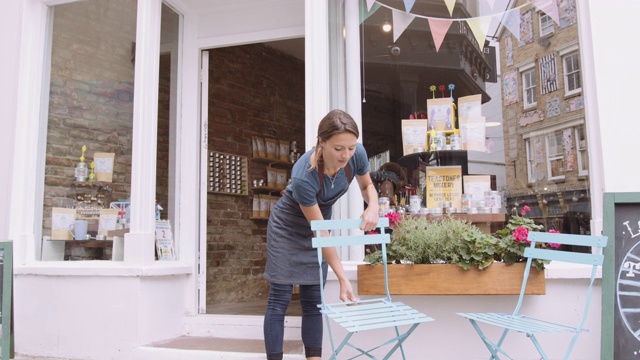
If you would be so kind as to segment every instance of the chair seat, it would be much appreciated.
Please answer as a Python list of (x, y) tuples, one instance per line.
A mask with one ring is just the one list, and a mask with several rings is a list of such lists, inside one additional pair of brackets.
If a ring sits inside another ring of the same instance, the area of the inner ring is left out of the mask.
[(435, 320), (401, 302), (393, 302), (383, 299), (373, 299), (362, 301), (358, 303), (342, 303), (328, 304), (320, 311), (326, 315), (351, 333), (367, 330), (391, 327), (428, 322)]
[(516, 315), (500, 313), (457, 313), (459, 315), (472, 320), (508, 329), (527, 334), (542, 333), (562, 333), (560, 332), (575, 333), (582, 332), (584, 331), (589, 331), (585, 329), (578, 330), (577, 328), (555, 323), (521, 315)]

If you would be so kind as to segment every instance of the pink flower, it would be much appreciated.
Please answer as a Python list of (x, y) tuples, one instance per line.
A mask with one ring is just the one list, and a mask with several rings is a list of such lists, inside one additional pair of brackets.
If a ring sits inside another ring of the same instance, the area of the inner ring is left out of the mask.
[(513, 233), (513, 235), (517, 242), (520, 242), (531, 243), (527, 240), (528, 236), (528, 230), (527, 228), (523, 226), (519, 226)]
[[(551, 248), (558, 249), (561, 245), (557, 243), (556, 243), (550, 243), (548, 244)], [(548, 231), (550, 232), (548, 233), (559, 234), (560, 232), (558, 230), (552, 229)]]
[(398, 213), (394, 212), (387, 212), (389, 213), (385, 214), (385, 218), (386, 216), (389, 220), (390, 225), (394, 225), (398, 223), (401, 219), (401, 217)]
[(522, 210), (521, 210), (520, 214), (521, 218), (523, 216), (531, 210), (529, 206), (525, 205), (524, 206)]
[(374, 235), (379, 234), (379, 232), (375, 230), (370, 231), (366, 232), (367, 235)]

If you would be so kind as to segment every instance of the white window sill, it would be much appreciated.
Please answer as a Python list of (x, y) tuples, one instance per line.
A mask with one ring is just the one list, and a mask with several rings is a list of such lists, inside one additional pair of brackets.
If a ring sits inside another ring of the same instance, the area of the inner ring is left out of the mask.
[(132, 265), (126, 264), (120, 261), (42, 261), (29, 263), (25, 265), (14, 265), (14, 275), (33, 275), (56, 276), (87, 276), (110, 277), (142, 277), (159, 276), (182, 275), (192, 274), (194, 272), (193, 267), (182, 262), (178, 261), (156, 261), (149, 265)]

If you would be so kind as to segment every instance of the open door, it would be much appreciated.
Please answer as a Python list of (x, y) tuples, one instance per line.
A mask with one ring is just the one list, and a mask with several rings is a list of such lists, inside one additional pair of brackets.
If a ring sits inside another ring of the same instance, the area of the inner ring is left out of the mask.
[(201, 147), (200, 192), (200, 210), (198, 254), (198, 311), (201, 315), (206, 313), (206, 264), (207, 260), (206, 256), (207, 244), (207, 172), (208, 150), (208, 82), (209, 52), (205, 50), (201, 52), (200, 83), (200, 112), (201, 134)]

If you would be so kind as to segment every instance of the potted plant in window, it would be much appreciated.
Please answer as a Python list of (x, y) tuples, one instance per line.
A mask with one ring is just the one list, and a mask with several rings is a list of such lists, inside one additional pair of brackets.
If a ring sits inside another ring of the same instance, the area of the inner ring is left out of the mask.
[[(437, 221), (429, 221), (424, 217), (406, 216), (391, 222), (393, 227), (392, 241), (387, 247), (389, 267), (390, 289), (391, 294), (423, 294), (427, 295), (474, 294), (519, 294), (525, 263), (521, 261), (526, 241), (517, 241), (522, 238), (523, 230), (518, 230), (517, 239), (512, 233), (520, 227), (530, 230), (541, 230), (539, 226), (521, 216), (511, 218), (505, 227), (497, 236), (486, 234), (469, 222), (447, 216)], [(381, 252), (370, 249), (364, 258), (367, 264), (358, 265), (358, 292), (363, 295), (384, 293), (381, 274), (383, 267), (374, 265), (381, 263)], [(529, 276), (528, 294), (545, 294), (544, 272), (537, 270)], [(541, 270), (545, 264), (540, 263), (535, 266)]]

